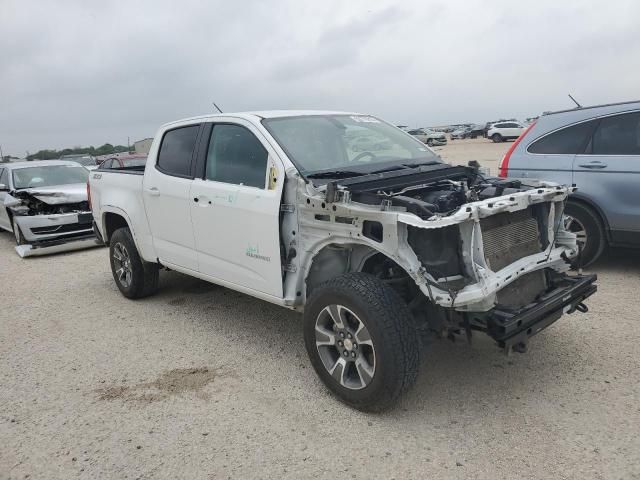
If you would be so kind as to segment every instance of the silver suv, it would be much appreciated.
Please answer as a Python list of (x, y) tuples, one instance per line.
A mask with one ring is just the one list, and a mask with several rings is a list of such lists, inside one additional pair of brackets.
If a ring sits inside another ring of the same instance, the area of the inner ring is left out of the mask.
[(578, 186), (578, 190), (569, 199), (565, 209), (565, 227), (577, 234), (582, 247), (582, 264), (588, 265), (597, 259), (607, 245), (640, 247), (640, 101), (628, 102), (580, 108), (544, 114), (525, 131), (507, 152), (501, 162), (499, 176), (504, 177), (531, 178), (554, 181), (562, 184)]

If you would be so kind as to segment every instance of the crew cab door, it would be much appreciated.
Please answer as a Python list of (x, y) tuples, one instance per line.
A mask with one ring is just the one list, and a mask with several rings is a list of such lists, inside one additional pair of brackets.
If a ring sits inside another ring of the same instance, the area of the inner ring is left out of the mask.
[(178, 127), (165, 132), (154, 159), (151, 155), (145, 171), (143, 186), (143, 198), (154, 246), (161, 263), (169, 264), (196, 271), (198, 267), (191, 218), (191, 186), (193, 182), (193, 161), (201, 124)]
[(640, 111), (602, 117), (593, 134), (591, 141), (583, 154), (576, 155), (574, 162), (574, 182), (578, 188), (577, 196), (583, 195), (593, 201), (604, 214), (611, 230), (611, 239), (614, 243), (640, 245)]
[(284, 173), (282, 165), (263, 134), (249, 122), (237, 119), (227, 122), (222, 121), (207, 125), (203, 128), (201, 169), (191, 188), (191, 212), (200, 272), (212, 278), (278, 297), (282, 297), (282, 274), (280, 254), (280, 240), (279, 215)]

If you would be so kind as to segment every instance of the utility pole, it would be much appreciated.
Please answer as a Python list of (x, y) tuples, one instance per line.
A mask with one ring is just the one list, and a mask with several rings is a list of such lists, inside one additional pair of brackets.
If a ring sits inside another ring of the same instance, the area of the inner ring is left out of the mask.
[(3, 162), (4, 162), (4, 156), (2, 151), (2, 147), (0, 143), (0, 163)]
[(130, 152), (130, 138), (128, 135), (127, 140), (127, 152)]

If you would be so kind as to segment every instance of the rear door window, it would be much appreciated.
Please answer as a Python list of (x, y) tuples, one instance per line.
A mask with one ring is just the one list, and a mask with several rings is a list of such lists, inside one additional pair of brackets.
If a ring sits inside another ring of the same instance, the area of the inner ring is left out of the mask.
[(640, 155), (640, 112), (636, 112), (625, 114), (612, 116), (602, 118), (598, 127), (593, 136), (592, 151), (591, 153), (595, 155)]
[(245, 127), (231, 124), (217, 124), (213, 127), (208, 150), (206, 168), (206, 179), (220, 182), (261, 188), (265, 188), (268, 155), (267, 151), (255, 135)]
[(528, 149), (528, 153), (545, 154), (580, 154), (584, 152), (593, 131), (597, 123), (597, 119), (573, 125), (551, 133), (535, 141)]
[(192, 126), (183, 127), (168, 131), (164, 135), (158, 156), (157, 167), (160, 171), (169, 175), (191, 178), (191, 166), (192, 158), (200, 125), (190, 125)]

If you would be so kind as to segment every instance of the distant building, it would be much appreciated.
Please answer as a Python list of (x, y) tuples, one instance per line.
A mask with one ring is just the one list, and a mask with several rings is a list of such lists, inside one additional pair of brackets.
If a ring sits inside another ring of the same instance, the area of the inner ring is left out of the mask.
[(146, 138), (141, 140), (134, 142), (134, 145), (135, 153), (145, 154), (149, 153), (153, 138)]

